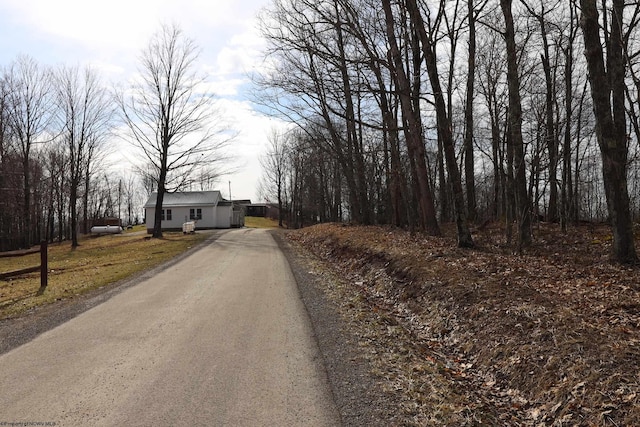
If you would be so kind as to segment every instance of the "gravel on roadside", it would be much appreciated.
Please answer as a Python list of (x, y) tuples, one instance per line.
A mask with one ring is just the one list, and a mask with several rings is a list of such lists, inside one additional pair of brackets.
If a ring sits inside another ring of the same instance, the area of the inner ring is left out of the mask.
[(368, 359), (367, 353), (361, 343), (361, 336), (351, 322), (341, 313), (337, 303), (326, 292), (329, 276), (319, 275), (314, 272), (318, 267), (310, 256), (292, 248), (284, 235), (285, 231), (277, 230), (272, 233), (289, 262), (297, 283), (302, 300), (308, 312), (334, 397), (344, 426), (390, 426), (398, 424), (396, 395), (384, 391), (382, 385), (372, 372), (373, 368)]

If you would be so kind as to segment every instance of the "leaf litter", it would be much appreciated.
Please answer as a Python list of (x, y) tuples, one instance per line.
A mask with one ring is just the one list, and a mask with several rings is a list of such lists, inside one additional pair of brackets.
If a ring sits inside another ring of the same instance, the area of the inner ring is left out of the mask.
[(318, 261), (314, 273), (323, 277), (327, 292), (340, 307), (342, 313), (359, 333), (361, 346), (384, 390), (400, 402), (394, 421), (398, 425), (627, 426), (640, 424), (640, 269), (610, 263), (611, 233), (605, 225), (581, 225), (563, 233), (556, 224), (540, 224), (535, 230), (535, 244), (521, 255), (514, 255), (504, 241), (502, 227), (496, 223), (475, 231), (476, 250), (456, 248), (454, 230), (445, 228), (445, 237), (437, 238), (388, 227), (323, 224), (287, 233), (290, 243), (313, 254)]

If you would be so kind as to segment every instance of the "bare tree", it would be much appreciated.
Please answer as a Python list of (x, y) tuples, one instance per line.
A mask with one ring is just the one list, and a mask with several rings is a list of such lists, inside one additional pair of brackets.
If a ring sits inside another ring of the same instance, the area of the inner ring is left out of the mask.
[(453, 196), (457, 229), (458, 243), (459, 247), (473, 247), (474, 243), (467, 222), (466, 209), (464, 205), (464, 197), (460, 173), (456, 164), (454, 142), (452, 134), (451, 116), (447, 110), (440, 82), (435, 54), (435, 44), (428, 33), (416, 0), (407, 0), (407, 9), (421, 41), (422, 50), (434, 97), (439, 137), (442, 141), (449, 177), (452, 183), (454, 192)]
[(517, 48), (515, 38), (515, 28), (512, 10), (512, 0), (499, 0), (505, 21), (506, 28), (503, 35), (506, 43), (507, 63), (507, 78), (509, 97), (509, 119), (510, 141), (513, 153), (514, 167), (514, 188), (516, 204), (516, 217), (518, 221), (518, 250), (532, 242), (531, 229), (531, 208), (526, 183), (526, 171), (525, 152), (522, 131), (522, 108), (520, 92), (520, 78), (518, 70)]
[(70, 220), (72, 247), (78, 247), (78, 199), (82, 180), (86, 178), (90, 165), (96, 141), (100, 140), (110, 133), (112, 114), (113, 110), (110, 97), (105, 87), (101, 85), (97, 74), (90, 69), (85, 69), (82, 75), (77, 67), (62, 67), (56, 75), (57, 91), (58, 113), (62, 128), (61, 137), (66, 146), (69, 165), (69, 198)]
[(385, 17), (386, 31), (390, 48), (389, 54), (393, 67), (399, 97), (403, 120), (406, 125), (404, 130), (407, 147), (409, 151), (409, 155), (414, 161), (416, 166), (418, 197), (420, 209), (421, 226), (429, 233), (433, 235), (440, 235), (441, 233), (436, 217), (433, 198), (427, 170), (422, 125), (420, 119), (420, 112), (416, 110), (411, 94), (411, 86), (404, 67), (404, 63), (395, 32), (395, 21), (390, 0), (383, 0), (382, 4)]
[(576, 203), (573, 188), (571, 156), (573, 111), (574, 101), (573, 97), (574, 83), (574, 57), (575, 41), (579, 26), (577, 20), (576, 4), (572, 2), (569, 6), (569, 15), (565, 30), (566, 34), (562, 37), (566, 40), (563, 50), (563, 54), (565, 62), (564, 78), (565, 90), (565, 126), (563, 138), (562, 167), (561, 200), (561, 216), (560, 218), (562, 230), (566, 232), (567, 228), (567, 224), (569, 220), (577, 221), (577, 211), (574, 207)]
[(362, 54), (355, 49), (351, 32), (346, 30), (350, 25), (351, 10), (345, 2), (334, 0), (320, 3), (307, 0), (275, 1), (272, 9), (262, 22), (263, 33), (270, 45), (268, 53), (272, 61), (277, 58), (276, 70), (259, 78), (259, 85), (270, 90), (300, 97), (281, 106), (271, 98), (269, 108), (277, 108), (303, 129), (314, 129), (320, 126), (327, 129), (325, 147), (335, 153), (345, 179), (350, 214), (353, 221), (366, 224), (372, 222), (372, 208), (369, 198), (370, 194), (366, 177), (366, 163), (362, 133), (362, 105), (366, 102), (363, 97), (364, 91), (358, 89), (362, 80), (361, 67), (355, 65)]
[(508, 201), (505, 196), (506, 190), (506, 174), (504, 166), (505, 151), (503, 145), (503, 123), (504, 111), (506, 111), (505, 92), (504, 86), (500, 84), (506, 65), (504, 51), (496, 47), (502, 43), (497, 32), (489, 32), (484, 35), (479, 46), (477, 62), (478, 82), (478, 93), (482, 95), (484, 115), (479, 117), (485, 121), (479, 128), (486, 127), (488, 131), (488, 135), (480, 140), (486, 139), (490, 142), (486, 148), (481, 144), (476, 145), (478, 149), (489, 159), (492, 165), (491, 192), (487, 215), (490, 219), (496, 219), (500, 217), (506, 217)]
[(157, 194), (153, 233), (153, 237), (162, 237), (161, 222), (162, 204), (165, 192), (183, 188), (191, 183), (201, 168), (217, 166), (224, 160), (228, 160), (223, 151), (233, 136), (225, 125), (212, 95), (204, 90), (205, 78), (197, 74), (198, 48), (193, 40), (185, 36), (177, 26), (162, 25), (141, 54), (140, 78), (127, 93), (120, 92), (117, 96), (118, 105), (131, 143), (140, 149), (146, 161), (152, 166), (157, 186)]
[(558, 101), (555, 91), (556, 83), (554, 70), (555, 66), (552, 57), (552, 48), (549, 44), (553, 26), (557, 26), (546, 16), (560, 7), (558, 3), (550, 5), (544, 1), (540, 1), (540, 11), (537, 11), (524, 0), (523, 4), (527, 10), (539, 23), (542, 46), (541, 60), (545, 78), (545, 116), (544, 120), (545, 124), (545, 141), (548, 152), (549, 168), (549, 204), (547, 217), (550, 222), (558, 222), (559, 206), (558, 181), (557, 172), (559, 160), (559, 137), (557, 131), (556, 112), (556, 108)]
[(123, 176), (121, 180), (123, 183), (123, 194), (126, 213), (127, 216), (126, 225), (137, 225), (137, 220), (138, 218), (135, 212), (140, 202), (140, 185), (138, 177), (136, 175), (127, 173)]
[(68, 225), (68, 205), (69, 201), (68, 196), (69, 179), (67, 173), (69, 169), (69, 159), (67, 153), (66, 147), (62, 140), (58, 140), (46, 145), (46, 150), (39, 156), (40, 163), (44, 169), (46, 180), (46, 189), (40, 202), (46, 211), (44, 214), (46, 219), (44, 234), (45, 238), (52, 242), (57, 236), (57, 241), (60, 242), (67, 237), (66, 232)]
[(275, 192), (277, 198), (279, 211), (278, 220), (280, 228), (283, 226), (283, 217), (284, 211), (283, 206), (284, 192), (289, 146), (287, 143), (287, 135), (273, 129), (268, 136), (269, 147), (266, 153), (264, 153), (260, 160), (264, 176), (263, 177), (266, 186), (265, 191)]
[(469, 27), (468, 53), (467, 64), (466, 98), (464, 114), (465, 116), (464, 157), (465, 184), (467, 196), (467, 211), (469, 220), (474, 221), (477, 219), (477, 213), (475, 179), (475, 159), (473, 146), (474, 134), (474, 106), (476, 63), (476, 18), (477, 12), (474, 7), (474, 0), (467, 0), (467, 19)]
[(15, 229), (13, 225), (15, 216), (10, 213), (14, 208), (11, 202), (11, 195), (15, 194), (11, 187), (11, 182), (15, 175), (12, 172), (12, 164), (13, 150), (10, 144), (11, 140), (8, 112), (8, 92), (6, 82), (0, 78), (0, 251), (11, 249), (13, 244)]
[(22, 166), (23, 182), (23, 201), (20, 211), (22, 222), (22, 243), (26, 248), (32, 243), (35, 235), (32, 225), (33, 214), (32, 209), (32, 187), (31, 172), (32, 154), (35, 144), (51, 140), (51, 134), (48, 133), (52, 118), (53, 104), (51, 94), (51, 83), (50, 72), (39, 64), (32, 58), (27, 56), (20, 56), (12, 63), (5, 77), (8, 93), (7, 111), (9, 124), (18, 149)]
[[(624, 0), (614, 0), (609, 21), (610, 27), (600, 25), (596, 0), (581, 0), (582, 14), (580, 22), (584, 37), (585, 52), (589, 73), (589, 79), (596, 120), (596, 132), (603, 163), (603, 174), (608, 210), (613, 232), (613, 249), (616, 260), (623, 263), (637, 262), (627, 180), (628, 143), (626, 129), (625, 90), (625, 67), (623, 33)], [(604, 52), (602, 46), (601, 28), (603, 29), (606, 47), (606, 67)]]

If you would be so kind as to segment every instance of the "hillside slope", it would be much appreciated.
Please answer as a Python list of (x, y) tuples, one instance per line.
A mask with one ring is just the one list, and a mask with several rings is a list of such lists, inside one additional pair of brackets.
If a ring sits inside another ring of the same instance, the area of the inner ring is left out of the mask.
[(623, 267), (610, 263), (607, 256), (611, 239), (606, 226), (580, 226), (563, 235), (556, 225), (543, 224), (535, 230), (535, 245), (522, 255), (512, 255), (503, 241), (503, 232), (495, 225), (474, 233), (478, 250), (456, 249), (454, 237), (434, 238), (390, 228), (325, 224), (287, 233), (289, 241), (300, 250), (311, 252), (319, 261), (313, 274), (326, 277), (324, 290), (340, 307), (341, 314), (357, 326), (360, 344), (368, 353), (373, 371), (389, 393), (401, 394), (397, 421), (404, 425), (640, 425), (640, 270), (636, 267)]

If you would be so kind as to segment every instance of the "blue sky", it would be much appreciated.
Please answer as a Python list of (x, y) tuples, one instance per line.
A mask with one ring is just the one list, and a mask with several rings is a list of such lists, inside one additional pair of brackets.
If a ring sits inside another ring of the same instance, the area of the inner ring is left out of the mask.
[[(260, 177), (258, 157), (264, 148), (269, 130), (282, 124), (259, 113), (248, 99), (250, 83), (246, 75), (260, 65), (263, 45), (256, 26), (256, 15), (270, 0), (113, 0), (107, 2), (98, 2), (94, 0), (0, 0), (0, 66), (6, 66), (20, 54), (26, 54), (45, 64), (89, 65), (100, 71), (103, 80), (109, 84), (124, 83), (136, 73), (138, 54), (162, 23), (175, 23), (201, 47), (200, 64), (219, 99), (222, 107), (240, 132), (231, 149), (242, 168), (240, 172), (223, 178), (218, 187), (228, 197), (228, 181), (232, 181), (232, 197), (257, 199), (256, 191)], [(126, 168), (124, 162), (117, 167)]]

